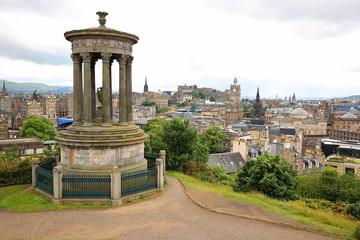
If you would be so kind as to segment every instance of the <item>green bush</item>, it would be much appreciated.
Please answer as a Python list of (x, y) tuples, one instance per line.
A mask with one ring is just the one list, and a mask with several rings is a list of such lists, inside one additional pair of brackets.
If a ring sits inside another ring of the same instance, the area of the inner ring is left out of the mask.
[(0, 160), (0, 185), (22, 184), (31, 183), (32, 173), (32, 165), (30, 157), (26, 157), (28, 158), (14, 160), (12, 163), (5, 163), (4, 161)]
[(213, 167), (207, 164), (205, 164), (197, 162), (188, 161), (185, 168), (184, 173), (188, 175), (192, 176), (200, 180), (205, 181), (212, 183), (217, 183), (229, 186), (233, 186), (235, 184), (234, 179), (232, 176), (226, 174), (226, 170), (224, 167), (218, 166)]
[(293, 200), (298, 198), (296, 192), (298, 184), (297, 171), (293, 170), (293, 166), (278, 154), (272, 156), (267, 153), (258, 157), (257, 160), (251, 160), (246, 162), (244, 166), (239, 169), (236, 175), (236, 185), (234, 188), (235, 191), (241, 191), (245, 192), (252, 191), (259, 191), (270, 197), (275, 198), (289, 200)]
[(360, 201), (357, 202), (349, 205), (348, 212), (348, 213), (352, 215), (355, 219), (360, 220)]
[(300, 181), (297, 192), (302, 197), (307, 198), (322, 199), (334, 202), (340, 201), (348, 203), (354, 203), (360, 200), (360, 182), (354, 174), (348, 174), (340, 175), (334, 167), (326, 166), (321, 174), (319, 170), (314, 170), (308, 173), (304, 176), (299, 177)]

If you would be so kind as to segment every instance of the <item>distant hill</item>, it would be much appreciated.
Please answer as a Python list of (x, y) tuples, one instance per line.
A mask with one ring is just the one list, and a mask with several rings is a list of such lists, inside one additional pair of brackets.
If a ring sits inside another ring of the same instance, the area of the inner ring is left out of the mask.
[(353, 96), (345, 97), (341, 98), (341, 100), (360, 100), (360, 95), (351, 95)]
[(60, 86), (52, 86), (40, 83), (22, 83), (9, 81), (7, 80), (0, 80), (0, 89), (2, 89), (3, 83), (5, 81), (6, 89), (9, 92), (14, 93), (18, 93), (22, 92), (27, 94), (32, 93), (36, 90), (40, 93), (50, 93), (54, 94), (65, 93), (71, 93), (73, 88), (72, 87)]

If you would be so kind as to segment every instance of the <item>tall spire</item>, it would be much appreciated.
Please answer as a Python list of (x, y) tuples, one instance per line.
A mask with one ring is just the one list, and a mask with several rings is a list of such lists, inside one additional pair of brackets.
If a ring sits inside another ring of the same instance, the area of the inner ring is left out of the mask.
[(234, 79), (234, 84), (237, 84), (238, 82), (236, 76)]
[(260, 101), (259, 88), (258, 86), (257, 89), (257, 93), (256, 98), (256, 102)]
[(145, 78), (144, 92), (144, 93), (147, 92), (148, 92), (147, 78), (147, 75)]
[(2, 91), (4, 95), (6, 92), (5, 80), (3, 80), (3, 86)]

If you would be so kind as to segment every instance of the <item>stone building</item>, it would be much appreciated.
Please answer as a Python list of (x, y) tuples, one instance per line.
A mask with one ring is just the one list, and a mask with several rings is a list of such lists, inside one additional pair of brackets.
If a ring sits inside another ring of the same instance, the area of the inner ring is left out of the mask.
[(360, 122), (360, 111), (357, 110), (353, 108), (349, 108), (351, 109), (345, 111), (341, 110), (337, 111), (332, 114), (331, 125), (331, 129), (342, 130), (349, 130), (352, 125), (358, 125)]
[(270, 119), (270, 122), (274, 124), (291, 126), (295, 126), (303, 130), (304, 137), (305, 136), (326, 136), (327, 132), (327, 121), (322, 117), (318, 119), (314, 119), (312, 115), (307, 113), (306, 111), (301, 108), (296, 108), (290, 112), (288, 116), (284, 116), (281, 118), (279, 117)]
[(56, 96), (53, 94), (44, 94), (41, 99), (42, 104), (44, 109), (43, 111), (43, 115), (46, 115), (47, 118), (55, 124), (56, 127), (57, 123), (57, 112), (56, 108), (57, 102)]
[(243, 107), (240, 99), (241, 95), (241, 89), (240, 85), (239, 85), (236, 77), (235, 76), (233, 84), (230, 85), (230, 90), (228, 94), (229, 96), (229, 100), (227, 104), (225, 106), (225, 124), (228, 126), (235, 123), (239, 123), (243, 118)]
[(72, 94), (66, 94), (62, 93), (56, 96), (56, 116), (59, 118), (67, 117), (72, 115), (73, 98)]
[(37, 100), (32, 100), (34, 101), (28, 101), (26, 104), (26, 111), (25, 116), (27, 117), (33, 115), (33, 116), (37, 116), (39, 117), (43, 115), (43, 111), (44, 109), (41, 103), (36, 101)]
[(10, 94), (6, 89), (5, 82), (3, 79), (3, 85), (2, 92), (0, 94), (0, 111), (4, 113), (11, 113), (13, 109), (12, 108), (12, 94)]
[(155, 102), (157, 108), (166, 108), (168, 107), (168, 103), (169, 97), (167, 94), (163, 93), (148, 92), (144, 94), (145, 96), (145, 100), (147, 100), (151, 102)]

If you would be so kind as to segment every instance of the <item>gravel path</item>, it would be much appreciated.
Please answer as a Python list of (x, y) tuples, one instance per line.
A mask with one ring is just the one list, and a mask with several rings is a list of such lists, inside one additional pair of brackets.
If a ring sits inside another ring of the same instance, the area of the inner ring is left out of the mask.
[(165, 192), (157, 198), (131, 205), (98, 210), (76, 210), (18, 213), (0, 210), (0, 237), (21, 239), (30, 238), (40, 238), (53, 239), (57, 238), (76, 239), (174, 239), (219, 239), (223, 240), (228, 239), (302, 239), (306, 240), (313, 239), (331, 239), (318, 234), (284, 227), (279, 225), (222, 214), (215, 213), (200, 207), (191, 201), (185, 193), (179, 181), (168, 176), (169, 186)]

